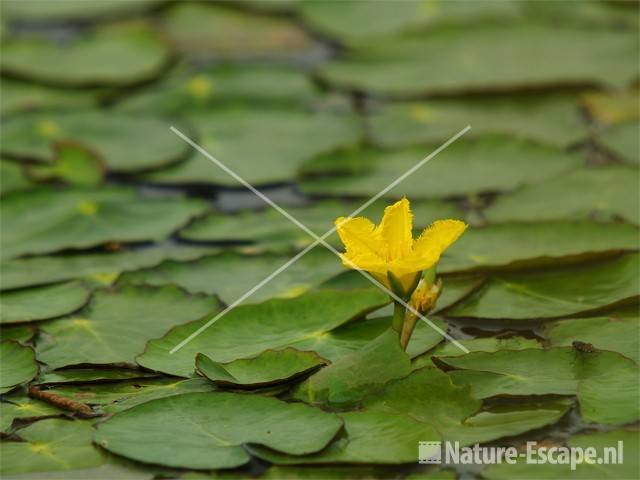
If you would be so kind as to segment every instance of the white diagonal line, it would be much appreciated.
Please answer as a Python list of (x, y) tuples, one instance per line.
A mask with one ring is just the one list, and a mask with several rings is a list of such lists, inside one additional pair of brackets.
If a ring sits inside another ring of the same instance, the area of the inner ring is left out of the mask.
[[(177, 129), (171, 125), (171, 130), (203, 155), (222, 169), (228, 174), (311, 236), (315, 241), (289, 261), (216, 316), (210, 320), (173, 348), (170, 353), (174, 353), (192, 340), (221, 317), (244, 300), (318, 244), (322, 244), (339, 258), (344, 259), (338, 251), (323, 240), (337, 230), (337, 225), (320, 237), (241, 177)], [(427, 162), (472, 128), (467, 126), (444, 143), (437, 149), (419, 162), (380, 192), (347, 217), (345, 221), (362, 211)], [(393, 299), (402, 305), (463, 351), (469, 354), (469, 350), (408, 304), (402, 299), (367, 273), (348, 260), (345, 260), (351, 268), (360, 272), (364, 277), (387, 293)]]
[(223, 316), (253, 294), (276, 276), (286, 269), (318, 244), (317, 241), (308, 246), (268, 276), (236, 300), (215, 316), (170, 350), (170, 354), (173, 354), (196, 337)]

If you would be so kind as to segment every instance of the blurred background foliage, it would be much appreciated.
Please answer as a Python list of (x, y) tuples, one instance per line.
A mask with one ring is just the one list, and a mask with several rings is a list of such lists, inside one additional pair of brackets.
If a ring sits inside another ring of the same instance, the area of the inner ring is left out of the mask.
[[(0, 168), (3, 349), (26, 373), (4, 385), (3, 392), (34, 378), (35, 358), (40, 362), (36, 384), (145, 378), (150, 373), (133, 366), (149, 340), (234, 300), (313, 241), (306, 234), (263, 203), (168, 129), (175, 126), (321, 236), (338, 216), (348, 214), (469, 124), (470, 131), (362, 213), (377, 221), (386, 202), (406, 195), (412, 200), (416, 230), (439, 218), (460, 218), (473, 226), (439, 263), (446, 285), (436, 321), (474, 349), (508, 349), (569, 345), (580, 339), (637, 361), (639, 179), (639, 80), (638, 3), (629, 1), (249, 0), (210, 2), (146, 0), (3, 0), (1, 6)], [(334, 256), (319, 246), (246, 302), (298, 297), (314, 290), (367, 287), (355, 273), (345, 272)], [(2, 431), (8, 432), (14, 419), (53, 415), (60, 411), (16, 392), (5, 399), (2, 409), (32, 404), (33, 416), (10, 410)], [(424, 332), (424, 348), (414, 351), (414, 367), (429, 365), (437, 342)], [(110, 321), (116, 311), (116, 328), (78, 329), (80, 317), (63, 317), (82, 309), (91, 322)], [(352, 351), (381, 332), (378, 325), (366, 333), (337, 335)], [(353, 470), (331, 469), (332, 475), (365, 478), (384, 474), (360, 466)], [(168, 374), (183, 374), (186, 367), (159, 367), (152, 358), (137, 362)], [(485, 478), (531, 474), (525, 469), (485, 471)], [(272, 467), (266, 477), (304, 475), (291, 467)], [(141, 467), (109, 460), (109, 469), (130, 474)], [(67, 368), (94, 363), (104, 370), (72, 371)], [(10, 473), (34, 471), (27, 459)], [(631, 418), (608, 420), (598, 416), (592, 421), (618, 425)], [(151, 397), (162, 396), (156, 383), (145, 386)], [(119, 385), (109, 398), (121, 398), (128, 387)], [(257, 451), (261, 458), (287, 464), (285, 460)], [(86, 431), (70, 433), (86, 446)], [(580, 431), (573, 419), (561, 431)], [(36, 358), (15, 346), (35, 347)], [(328, 356), (343, 350), (325, 346)], [(138, 343), (122, 341), (135, 333)], [(101, 464), (98, 460), (71, 469)], [(623, 330), (611, 329), (613, 318)], [(190, 384), (183, 391), (202, 391)]]

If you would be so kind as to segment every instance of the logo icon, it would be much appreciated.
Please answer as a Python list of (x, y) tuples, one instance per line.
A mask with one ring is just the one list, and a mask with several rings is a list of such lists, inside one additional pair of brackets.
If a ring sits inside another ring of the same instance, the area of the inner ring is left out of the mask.
[(440, 464), (442, 459), (442, 441), (419, 441), (419, 464)]

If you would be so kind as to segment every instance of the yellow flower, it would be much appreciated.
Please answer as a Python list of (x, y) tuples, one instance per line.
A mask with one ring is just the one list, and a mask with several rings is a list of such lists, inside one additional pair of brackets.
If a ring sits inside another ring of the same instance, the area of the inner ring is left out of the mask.
[(400, 282), (406, 291), (414, 282), (417, 274), (435, 265), (444, 251), (467, 229), (465, 223), (457, 220), (438, 220), (428, 227), (415, 241), (412, 237), (413, 217), (408, 199), (404, 198), (396, 203), (386, 208), (380, 225), (376, 226), (368, 219), (363, 217), (351, 218), (340, 217), (335, 222), (339, 236), (347, 250), (342, 256), (343, 264), (349, 268), (368, 271), (378, 280), (389, 287), (388, 272), (392, 273)]

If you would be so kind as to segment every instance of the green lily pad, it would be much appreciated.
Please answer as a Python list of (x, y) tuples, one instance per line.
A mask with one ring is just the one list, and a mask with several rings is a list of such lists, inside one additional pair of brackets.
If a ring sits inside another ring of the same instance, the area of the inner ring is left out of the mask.
[(249, 442), (262, 444), (290, 454), (303, 455), (321, 450), (333, 437), (343, 425), (338, 416), (301, 404), (289, 404), (276, 399), (254, 395), (227, 393), (192, 393), (152, 401), (117, 414), (99, 426), (94, 440), (101, 446), (112, 452), (140, 461), (177, 467), (201, 469), (228, 468), (239, 466), (248, 462), (250, 458), (241, 445)]
[(165, 15), (163, 25), (166, 33), (175, 47), (182, 53), (196, 59), (203, 60), (245, 61), (254, 60), (292, 60), (301, 59), (313, 52), (316, 46), (311, 38), (299, 27), (286, 19), (266, 16), (255, 16), (236, 10), (213, 4), (178, 4)]
[(458, 370), (449, 373), (455, 383), (461, 385), (471, 385), (472, 394), (479, 399), (500, 395), (577, 395), (582, 417), (588, 422), (608, 424), (619, 424), (637, 421), (640, 416), (638, 389), (639, 368), (635, 362), (617, 353), (605, 351), (584, 352), (574, 348), (559, 347), (551, 349), (529, 349), (513, 351), (505, 350), (490, 353), (484, 352), (475, 352), (455, 357), (439, 357), (439, 360)]
[(537, 18), (541, 21), (550, 24), (557, 18), (564, 17), (572, 24), (585, 28), (611, 28), (615, 25), (618, 28), (629, 30), (636, 28), (633, 17), (633, 5), (624, 3), (619, 4), (589, 0), (575, 5), (558, 2), (545, 2), (544, 4), (536, 2), (522, 2), (523, 11), (532, 18)]
[(627, 318), (611, 315), (607, 317), (586, 318), (557, 321), (545, 325), (545, 335), (548, 339), (551, 346), (570, 346), (575, 342), (591, 343), (596, 349), (618, 352), (640, 364), (640, 340), (637, 335), (638, 325), (638, 317)]
[(79, 144), (72, 142), (57, 142), (54, 147), (56, 152), (56, 157), (53, 164), (31, 165), (27, 167), (28, 174), (33, 180), (42, 181), (59, 180), (70, 185), (81, 186), (96, 186), (103, 182), (104, 172), (104, 167), (101, 161), (95, 154)]
[[(180, 232), (180, 236), (188, 240), (203, 241), (239, 241), (256, 243), (269, 247), (292, 247), (300, 248), (314, 242), (313, 238), (278, 212), (272, 209), (256, 212), (247, 212), (231, 215), (213, 213), (196, 220)], [(320, 236), (334, 227), (333, 221), (340, 216), (345, 216), (358, 209), (363, 203), (350, 201), (344, 202), (329, 200), (319, 202), (307, 207), (288, 207), (287, 211), (312, 231)], [(425, 227), (439, 218), (460, 218), (461, 214), (453, 204), (437, 201), (412, 202), (412, 208), (416, 228)], [(369, 218), (380, 217), (387, 202), (377, 201), (358, 214)], [(327, 237), (325, 241), (336, 247), (341, 245), (336, 232)]]
[(512, 319), (556, 318), (609, 308), (618, 303), (629, 302), (638, 297), (639, 286), (640, 258), (639, 254), (628, 254), (614, 259), (553, 270), (508, 274), (491, 277), (484, 286), (446, 312), (448, 316), (461, 317)]
[(547, 402), (532, 406), (527, 405), (499, 410), (480, 410), (481, 402), (471, 397), (468, 388), (453, 385), (447, 375), (434, 368), (423, 368), (402, 379), (389, 382), (383, 391), (368, 398), (361, 410), (340, 414), (345, 423), (345, 432), (324, 450), (316, 454), (300, 457), (286, 455), (258, 446), (251, 446), (250, 451), (259, 457), (278, 464), (335, 463), (356, 463), (391, 464), (412, 463), (418, 460), (418, 442), (423, 441), (457, 440), (463, 446), (518, 434), (556, 422), (568, 410), (569, 402)]
[(411, 370), (409, 356), (401, 349), (398, 333), (388, 328), (387, 331), (355, 352), (341, 357), (329, 366), (316, 373), (294, 388), (291, 398), (315, 405), (322, 405), (342, 408), (354, 406), (359, 401), (367, 395), (380, 389), (391, 380), (403, 377), (409, 374)]
[(4, 325), (2, 328), (2, 340), (14, 340), (20, 343), (26, 343), (30, 341), (33, 337), (37, 331), (29, 324), (24, 324), (15, 326)]
[(64, 190), (42, 189), (31, 192), (18, 192), (4, 197), (0, 239), (3, 259), (8, 259), (27, 254), (39, 254), (53, 252), (64, 249), (92, 247), (109, 242), (137, 242), (151, 240), (163, 240), (174, 230), (183, 225), (191, 218), (206, 210), (206, 203), (190, 199), (162, 199), (140, 198), (133, 189), (106, 187), (98, 190), (82, 189), (68, 189)]
[(7, 160), (0, 160), (0, 195), (4, 195), (15, 191), (24, 190), (32, 186), (33, 182), (27, 177), (21, 165)]
[(159, 0), (129, 0), (122, 2), (111, 0), (97, 0), (87, 3), (80, 0), (60, 0), (55, 2), (12, 2), (7, 5), (3, 13), (10, 21), (21, 21), (26, 22), (47, 20), (48, 21), (67, 20), (85, 21), (99, 18), (110, 17), (127, 14), (133, 14), (158, 4)]
[(584, 461), (576, 464), (576, 469), (568, 472), (569, 465), (547, 463), (527, 464), (521, 460), (514, 464), (489, 465), (481, 473), (483, 479), (490, 480), (528, 480), (534, 478), (538, 478), (562, 480), (567, 478), (588, 480), (596, 478), (601, 479), (612, 479), (635, 478), (640, 467), (638, 462), (639, 436), (637, 430), (613, 430), (608, 432), (597, 432), (575, 435), (569, 438), (566, 445), (586, 452), (588, 448), (594, 449), (596, 458), (613, 458), (609, 455), (605, 455), (605, 448), (616, 448), (616, 453), (620, 442), (622, 442), (622, 455), (616, 457), (620, 463), (603, 465), (600, 461), (590, 462)]
[[(494, 337), (476, 338), (464, 340), (464, 339), (457, 341), (471, 352), (493, 352), (501, 350), (518, 350), (534, 348), (542, 348), (542, 346), (537, 340), (520, 337), (516, 337), (498, 338)], [(415, 370), (428, 366), (435, 366), (431, 358), (443, 356), (446, 357), (465, 355), (464, 351), (454, 344), (449, 342), (444, 342), (431, 351), (412, 360), (412, 369)]]
[(559, 147), (566, 147), (586, 137), (587, 132), (585, 123), (581, 115), (575, 98), (557, 95), (533, 99), (528, 97), (511, 97), (433, 100), (422, 102), (412, 102), (392, 103), (378, 106), (373, 105), (367, 119), (372, 139), (376, 145), (383, 147), (399, 147), (426, 143), (443, 142), (464, 126), (471, 124), (472, 128), (465, 136), (469, 138), (490, 134), (499, 134), (538, 141)]
[(374, 38), (409, 30), (415, 30), (420, 27), (425, 28), (444, 23), (466, 24), (491, 20), (513, 20), (520, 15), (520, 7), (517, 3), (496, 2), (468, 3), (408, 0), (397, 2), (386, 0), (378, 0), (374, 2), (364, 2), (356, 0), (349, 0), (338, 3), (318, 1), (310, 1), (300, 2), (297, 11), (307, 23), (317, 30), (344, 43), (357, 44)]
[(21, 384), (29, 381), (36, 376), (38, 369), (33, 348), (19, 344), (20, 343), (10, 340), (3, 340), (0, 344), (0, 394), (8, 392), (17, 386)]
[[(296, 349), (322, 352), (322, 355), (334, 361), (346, 355), (360, 350), (387, 330), (391, 324), (391, 317), (387, 316), (361, 319), (346, 324), (320, 335), (316, 335), (296, 343)], [(406, 351), (410, 358), (418, 356), (432, 348), (443, 340), (441, 334), (425, 322), (418, 322), (416, 326)], [(442, 319), (435, 317), (428, 319), (442, 330), (447, 331), (447, 323)], [(371, 316), (378, 314), (379, 311), (371, 314)]]
[(284, 383), (304, 376), (326, 365), (328, 362), (314, 352), (299, 351), (293, 348), (287, 348), (282, 350), (267, 350), (254, 357), (240, 359), (225, 363), (215, 361), (203, 354), (197, 354), (195, 361), (196, 370), (202, 375), (221, 387), (257, 388), (280, 383)]
[[(430, 93), (507, 90), (565, 85), (600, 83), (617, 86), (630, 82), (637, 74), (632, 64), (638, 54), (634, 31), (577, 28), (568, 25), (560, 31), (552, 24), (529, 24), (516, 22), (496, 28), (492, 25), (476, 24), (458, 28), (446, 26), (426, 32), (416, 32), (378, 40), (357, 46), (341, 57), (325, 65), (321, 70), (322, 77), (333, 85), (383, 94), (402, 96)], [(537, 58), (536, 68), (530, 68), (530, 58)], [(494, 51), (500, 51), (501, 55), (493, 55)]]
[(49, 322), (41, 330), (50, 337), (37, 342), (38, 359), (53, 368), (57, 368), (69, 365), (90, 364), (134, 363), (134, 357), (143, 351), (147, 340), (161, 336), (172, 327), (200, 318), (218, 309), (218, 303), (215, 298), (189, 295), (177, 288), (168, 286), (161, 288), (131, 286), (115, 290), (102, 290), (96, 291), (91, 302), (84, 310), (73, 316)]
[[(159, 117), (146, 114), (132, 114), (111, 112), (107, 115), (100, 111), (91, 111), (82, 110), (71, 112), (38, 112), (17, 116), (7, 121), (1, 134), (2, 144), (1, 150), (3, 154), (13, 157), (33, 159), (43, 162), (53, 162), (57, 155), (51, 147), (54, 142), (71, 141), (83, 145), (95, 153), (111, 171), (124, 172), (132, 172), (170, 165), (186, 157), (191, 152), (190, 147), (169, 131), (170, 122)], [(139, 141), (145, 138), (153, 138), (153, 142)]]
[[(74, 108), (86, 108), (95, 104), (97, 100), (94, 98), (97, 94), (92, 91), (71, 91), (67, 89), (59, 89), (33, 84), (25, 83), (3, 78), (2, 83), (3, 93), (0, 102), (0, 113), (5, 116), (36, 110)], [(18, 2), (13, 2), (10, 5), (17, 5)], [(26, 4), (24, 1), (18, 4)]]
[[(205, 150), (246, 181), (254, 185), (291, 181), (302, 164), (317, 155), (357, 144), (362, 134), (362, 127), (358, 118), (351, 112), (335, 113), (327, 111), (309, 112), (279, 109), (249, 109), (238, 107), (212, 110), (207, 113), (190, 115), (191, 122), (200, 135), (193, 139)], [(143, 179), (163, 184), (190, 183), (200, 184), (205, 183), (236, 187), (241, 186), (235, 179), (200, 153), (194, 152), (194, 156), (187, 161), (173, 167), (145, 175)], [(184, 141), (174, 135), (174, 142), (186, 145)]]
[(636, 224), (640, 224), (640, 207), (637, 202), (632, 202), (628, 200), (640, 191), (637, 180), (640, 172), (637, 168), (621, 165), (609, 165), (598, 167), (581, 169), (556, 178), (550, 178), (538, 184), (527, 186), (512, 194), (499, 197), (484, 213), (489, 221), (533, 221), (586, 219), (592, 217), (603, 220), (620, 219)]
[[(216, 294), (224, 303), (231, 304), (260, 282), (289, 261), (291, 257), (284, 255), (270, 255), (250, 256), (233, 253), (224, 253), (216, 255), (206, 256), (189, 262), (167, 261), (153, 268), (125, 274), (121, 282), (135, 284), (160, 285), (175, 284), (192, 293)], [(248, 298), (244, 303), (253, 303), (275, 297), (294, 297), (303, 293), (319, 283), (341, 272), (344, 268), (336, 257), (321, 246), (305, 255)]]
[(640, 164), (640, 149), (639, 145), (640, 139), (640, 122), (636, 122), (626, 123), (609, 129), (600, 135), (599, 140), (607, 150), (611, 151), (614, 155), (624, 161), (631, 163)]
[(67, 254), (63, 255), (32, 257), (3, 261), (0, 266), (2, 272), (1, 289), (9, 289), (39, 285), (74, 279), (84, 279), (98, 283), (111, 284), (118, 277), (121, 272), (154, 266), (167, 259), (184, 260), (191, 260), (212, 252), (216, 248), (159, 244), (161, 245), (135, 250), (125, 250), (109, 253)]
[[(521, 186), (555, 176), (581, 164), (582, 160), (578, 155), (527, 141), (495, 136), (474, 140), (460, 139), (433, 158), (425, 165), (388, 192), (384, 197), (396, 198), (405, 195), (412, 198), (427, 198), (469, 195), (484, 192), (509, 191)], [(363, 196), (375, 195), (440, 146), (435, 144), (426, 147), (388, 152), (379, 150), (364, 150), (351, 160), (350, 169), (357, 163), (359, 174), (305, 180), (301, 186), (304, 192), (315, 194)], [(342, 164), (341, 154), (332, 156), (331, 164), (337, 166)], [(324, 168), (331, 169), (331, 165), (325, 165)]]
[(86, 304), (91, 295), (90, 290), (80, 282), (67, 282), (54, 285), (24, 289), (0, 293), (0, 324), (27, 322), (57, 317), (74, 312)]
[(240, 105), (253, 108), (256, 104), (290, 106), (311, 105), (317, 102), (320, 96), (309, 77), (300, 71), (276, 67), (258, 66), (239, 66), (217, 66), (211, 69), (192, 71), (185, 68), (171, 75), (157, 85), (123, 100), (117, 107), (118, 111), (135, 112), (159, 112), (170, 114), (205, 112), (212, 108), (218, 108), (224, 104)]
[(117, 382), (88, 385), (57, 385), (47, 391), (61, 397), (93, 406), (95, 410), (108, 414), (113, 414), (156, 399), (196, 392), (212, 392), (217, 390), (214, 384), (203, 378), (184, 379), (166, 378), (156, 379), (139, 379)]
[(16, 432), (23, 441), (4, 441), (0, 443), (0, 453), (3, 460), (0, 471), (4, 475), (28, 474), (38, 472), (56, 472), (100, 466), (104, 461), (103, 455), (92, 443), (92, 425), (87, 422), (58, 419), (45, 419), (32, 424)]
[[(180, 349), (170, 355), (170, 351), (208, 321), (208, 317), (173, 329), (161, 338), (149, 341), (143, 354), (137, 357), (137, 363), (148, 369), (180, 376), (192, 376), (194, 369), (194, 359), (197, 353), (203, 353), (214, 361), (227, 362), (256, 355), (266, 350), (290, 347), (301, 349), (305, 342), (315, 338), (322, 338), (330, 331), (387, 303), (389, 299), (378, 288), (346, 292), (328, 291), (309, 293), (290, 299), (273, 299), (260, 304), (239, 306), (229, 312)], [(323, 350), (311, 343), (319, 355), (333, 361)], [(331, 346), (329, 353), (336, 348)]]
[(64, 413), (59, 409), (47, 403), (27, 397), (17, 396), (4, 396), (2, 402), (0, 402), (0, 432), (5, 432), (9, 431), (14, 420), (18, 419), (23, 420), (33, 420), (51, 416), (56, 416)]
[[(64, 471), (62, 476), (52, 472), (46, 471), (28, 474), (28, 480), (88, 480), (86, 479), (99, 480), (124, 479), (129, 480), (153, 480), (157, 477), (163, 477), (168, 478), (179, 475), (176, 470), (158, 466), (147, 465), (125, 459), (100, 450), (104, 460), (99, 466), (86, 468), (82, 467)], [(26, 475), (18, 475), (7, 477), (13, 480), (24, 480)]]
[(471, 228), (445, 253), (438, 267), (439, 272), (446, 272), (505, 267), (512, 268), (555, 266), (564, 262), (568, 263), (624, 251), (634, 251), (639, 248), (638, 237), (640, 232), (636, 227), (618, 223), (603, 224), (591, 222), (542, 222), (540, 223), (504, 223)]
[(84, 87), (120, 86), (152, 79), (164, 68), (171, 54), (155, 33), (143, 24), (132, 23), (100, 28), (83, 35), (78, 35), (61, 45), (51, 41), (36, 37), (19, 36), (4, 43), (0, 68), (2, 72), (17, 77), (35, 80), (53, 85)]

